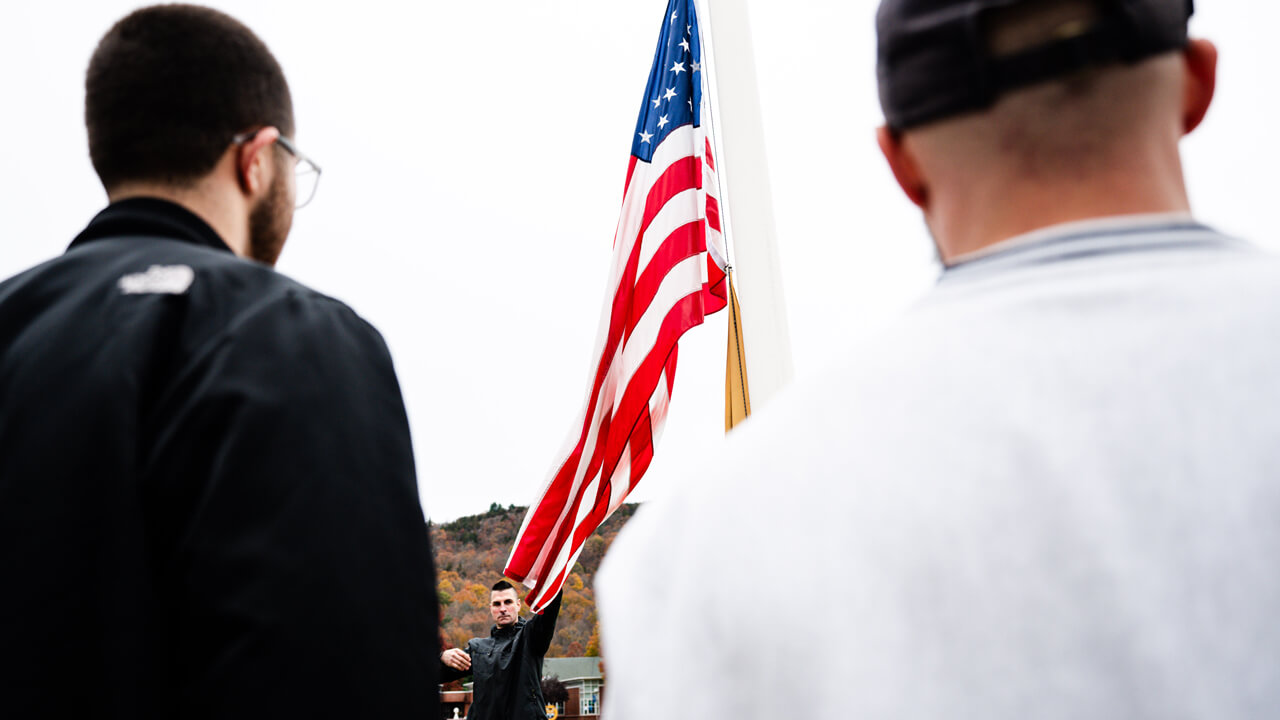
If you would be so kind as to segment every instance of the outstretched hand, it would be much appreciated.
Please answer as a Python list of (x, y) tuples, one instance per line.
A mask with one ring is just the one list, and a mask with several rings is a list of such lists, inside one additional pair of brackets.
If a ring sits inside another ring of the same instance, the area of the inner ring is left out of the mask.
[(455, 648), (446, 650), (442, 653), (441, 658), (442, 662), (447, 666), (454, 669), (462, 671), (468, 670), (472, 664), (469, 656), (465, 651)]

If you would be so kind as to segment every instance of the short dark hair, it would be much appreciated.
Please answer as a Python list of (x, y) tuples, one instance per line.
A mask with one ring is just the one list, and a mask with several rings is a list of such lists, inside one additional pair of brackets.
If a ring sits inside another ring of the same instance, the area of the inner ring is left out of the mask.
[(498, 592), (506, 590), (511, 590), (515, 591), (515, 587), (510, 583), (505, 580), (500, 580), (491, 587), (491, 592)]
[(290, 92), (282, 70), (264, 43), (251, 30), (233, 18), (212, 9), (188, 5), (158, 5), (137, 10), (116, 23), (101, 40), (90, 61), (85, 82), (85, 115), (91, 161), (107, 191), (125, 181), (142, 181), (187, 185), (210, 172), (237, 133), (272, 125), (288, 137), (294, 133), (294, 121)]

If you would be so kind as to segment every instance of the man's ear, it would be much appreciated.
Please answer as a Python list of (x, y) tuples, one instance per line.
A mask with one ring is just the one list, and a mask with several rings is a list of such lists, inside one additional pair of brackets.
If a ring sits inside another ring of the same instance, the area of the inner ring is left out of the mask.
[(237, 179), (242, 190), (248, 195), (255, 196), (264, 191), (270, 184), (274, 170), (274, 164), (271, 160), (271, 146), (280, 138), (280, 132), (277, 128), (269, 126), (260, 130), (251, 138), (238, 146), (236, 158)]
[(917, 162), (905, 144), (902, 135), (883, 125), (877, 129), (877, 139), (881, 150), (897, 182), (910, 201), (922, 209), (926, 207), (928, 200), (927, 188)]
[(1190, 39), (1183, 51), (1184, 64), (1186, 68), (1183, 97), (1183, 121), (1184, 133), (1190, 133), (1199, 125), (1206, 115), (1215, 92), (1218, 52), (1213, 43), (1203, 39)]

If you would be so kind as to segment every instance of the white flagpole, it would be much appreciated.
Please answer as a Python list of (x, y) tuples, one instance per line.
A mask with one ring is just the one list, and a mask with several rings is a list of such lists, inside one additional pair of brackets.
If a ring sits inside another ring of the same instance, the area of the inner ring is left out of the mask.
[(709, 32), (703, 33), (705, 61), (710, 57), (712, 86), (715, 103), (714, 121), (720, 151), (717, 158), (722, 190), (722, 209), (741, 310), (752, 411), (758, 411), (789, 382), (794, 374), (785, 302), (778, 258), (769, 173), (765, 148), (751, 31), (746, 0), (703, 0), (707, 10), (700, 19)]

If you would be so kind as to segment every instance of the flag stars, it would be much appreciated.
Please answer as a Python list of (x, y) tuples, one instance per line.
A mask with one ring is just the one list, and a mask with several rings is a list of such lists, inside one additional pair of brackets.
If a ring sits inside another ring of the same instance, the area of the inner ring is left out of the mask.
[(687, 71), (683, 63), (674, 63), (670, 71), (678, 75), (682, 72)]
[(690, 45), (687, 38), (684, 38), (678, 45), (686, 52), (690, 52)]
[(662, 98), (654, 98), (652, 101), (654, 109), (655, 109), (659, 108), (662, 100)]
[(673, 12), (671, 16), (670, 21), (673, 25), (677, 18), (677, 12)]
[(668, 115), (664, 115), (659, 118), (657, 125), (658, 129), (661, 129), (665, 127), (665, 125), (669, 123)]
[(691, 72), (699, 72), (701, 68), (701, 64), (697, 61), (692, 61), (691, 66)]
[(676, 97), (677, 95), (675, 88), (669, 88), (663, 96), (663, 99), (670, 100)]
[(653, 136), (653, 134), (642, 131), (639, 135), (642, 143), (649, 144)]

